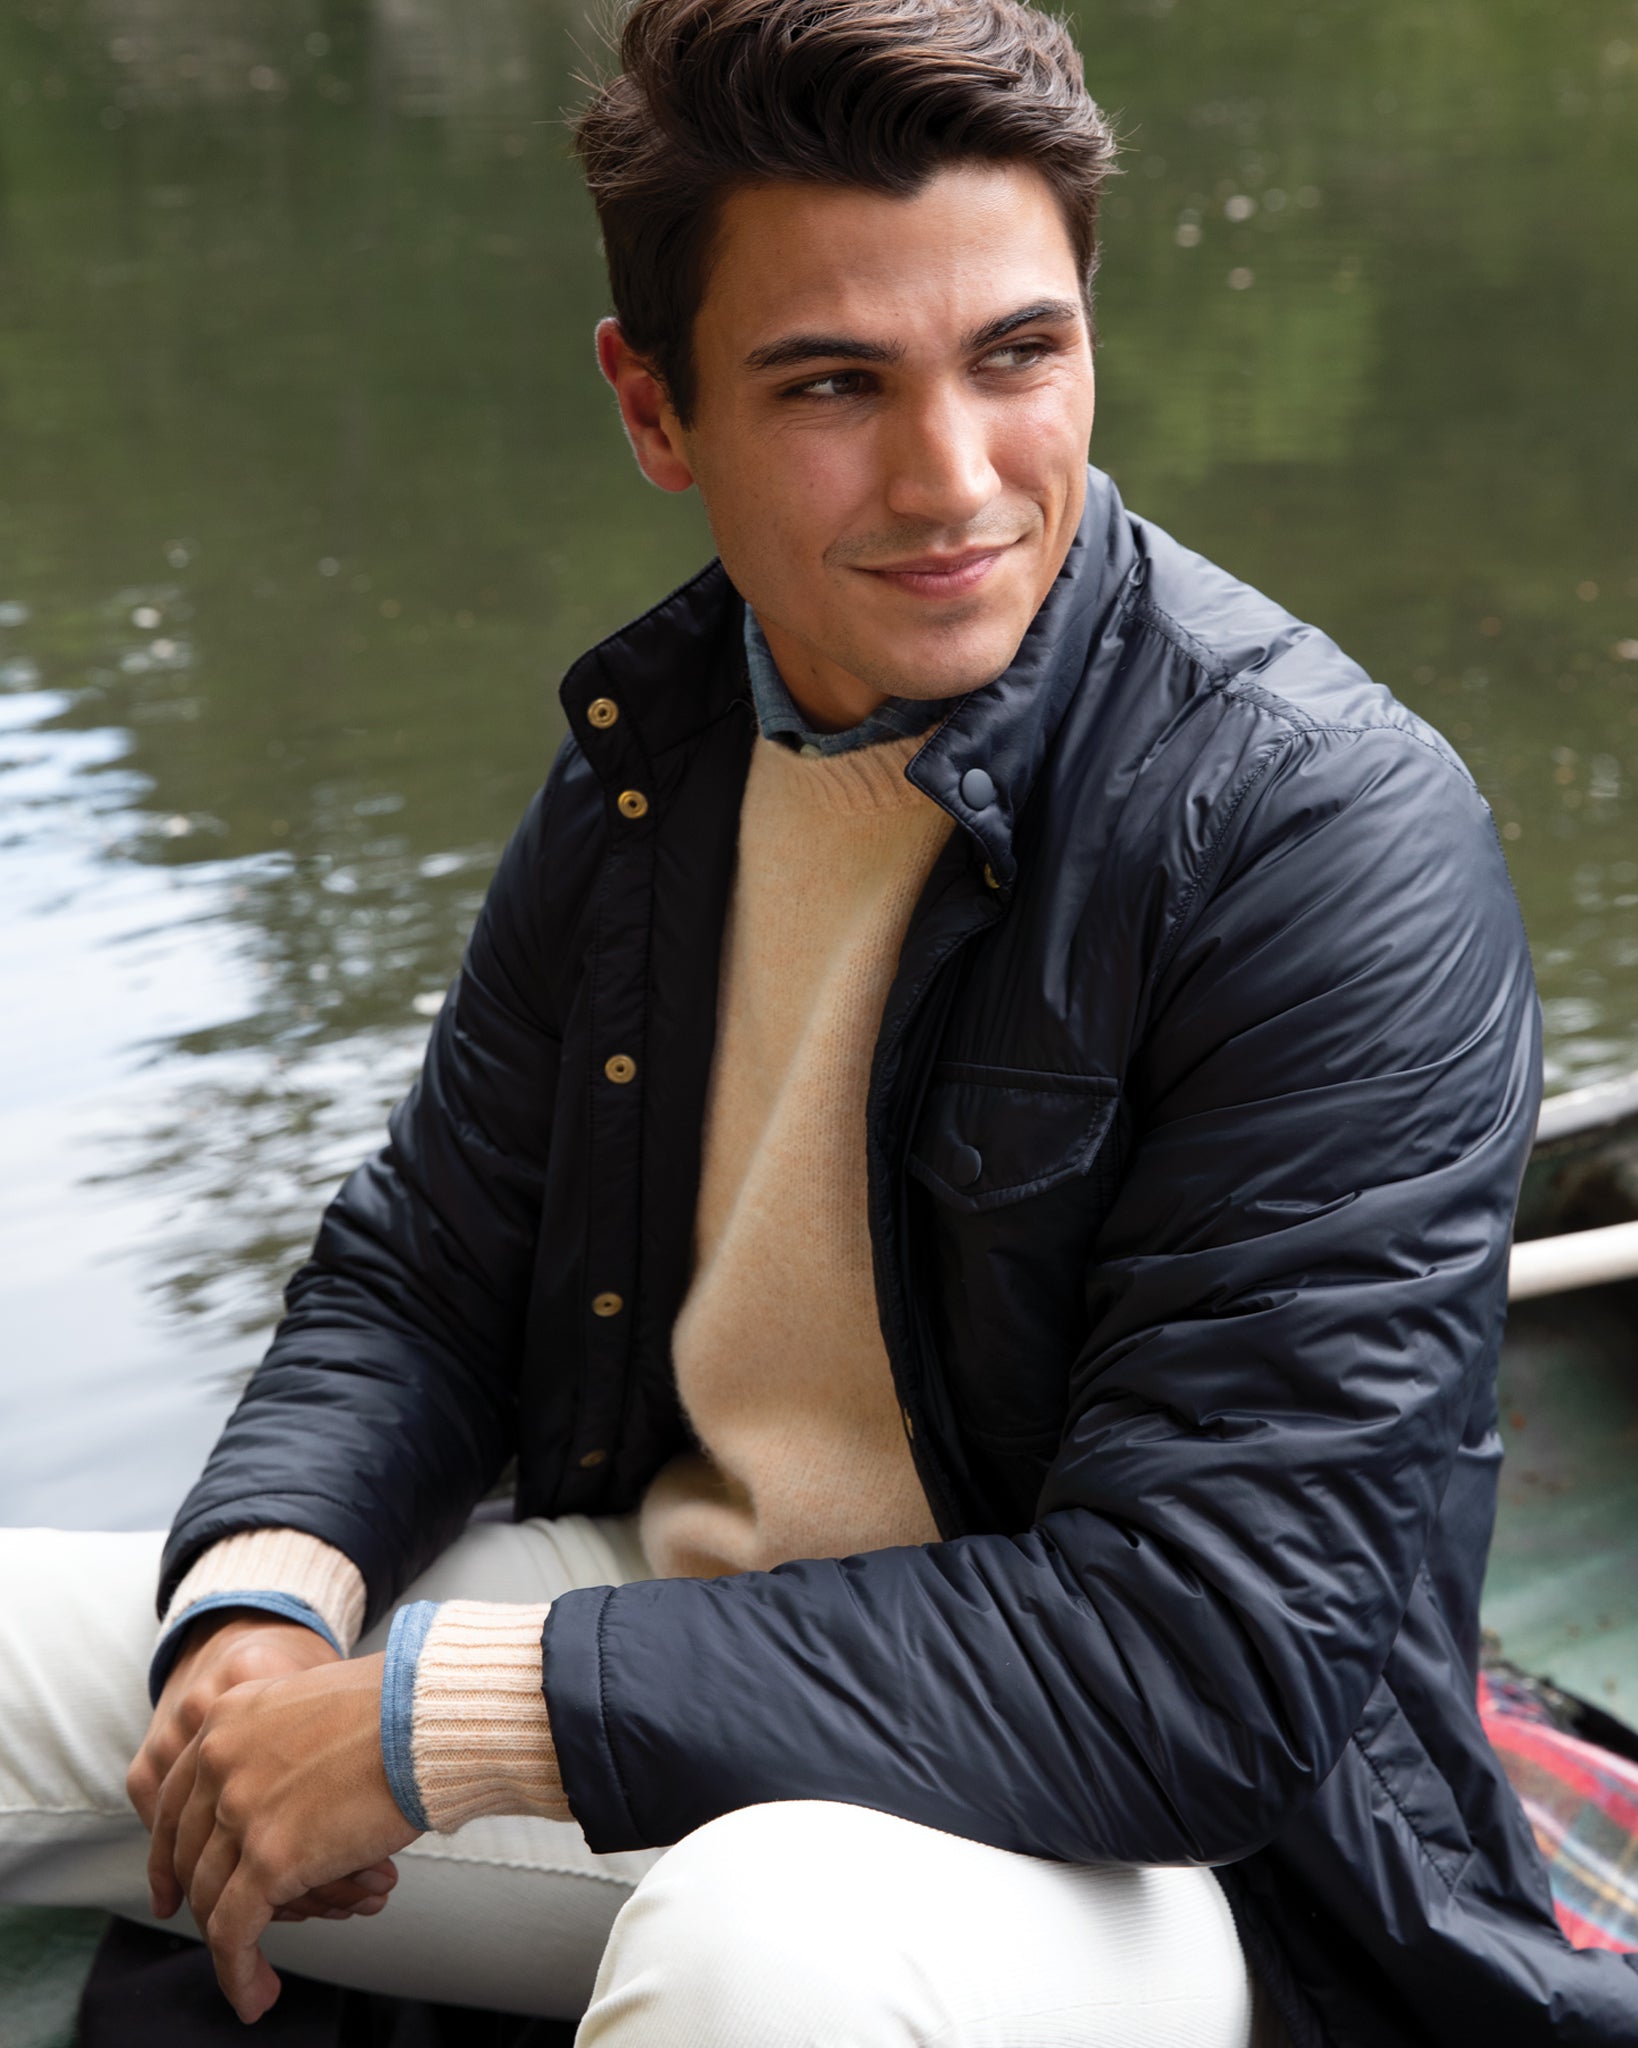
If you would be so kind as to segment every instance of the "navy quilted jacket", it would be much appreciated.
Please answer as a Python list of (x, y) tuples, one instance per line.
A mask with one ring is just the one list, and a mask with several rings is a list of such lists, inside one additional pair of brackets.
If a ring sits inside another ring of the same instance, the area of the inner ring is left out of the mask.
[[(543, 1678), (571, 1806), (598, 1850), (668, 1843), (729, 1809), (790, 1797), (850, 1801), (1049, 1859), (1216, 1865), (1249, 1952), (1303, 2044), (1638, 2042), (1638, 1974), (1613, 1953), (1573, 1953), (1557, 1933), (1541, 1864), (1474, 1712), (1477, 1605), (1499, 1464), (1494, 1385), (1511, 1212), (1538, 1105), (1537, 1015), (1524, 936), (1488, 812), (1452, 751), (1318, 633), (1127, 512), (1096, 471), (1073, 551), (1007, 675), (958, 702), (906, 771), (958, 824), (914, 913), (875, 1049), (868, 1108), (869, 1205), (880, 1316), (912, 1451), (943, 1541), (709, 1582), (667, 1581), (569, 1594), (547, 1620)], [(357, 1561), (378, 1616), (516, 1458), (519, 1514), (625, 1512), (684, 1441), (668, 1339), (687, 1281), (722, 927), (752, 725), (736, 594), (715, 566), (577, 664), (562, 689), (571, 735), (503, 859), (417, 1085), (329, 1211), (274, 1342), (174, 1527), (165, 1586), (215, 1537), (257, 1523), (307, 1528)], [(973, 766), (994, 786), (981, 809), (961, 795)]]

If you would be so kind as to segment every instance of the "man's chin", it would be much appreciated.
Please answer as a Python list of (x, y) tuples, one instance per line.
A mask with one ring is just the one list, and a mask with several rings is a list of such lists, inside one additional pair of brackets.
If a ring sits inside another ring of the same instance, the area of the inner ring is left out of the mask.
[(1014, 635), (990, 630), (979, 635), (963, 636), (922, 628), (916, 632), (887, 635), (860, 646), (848, 667), (884, 695), (927, 701), (970, 694), (1003, 675), (1015, 656), (1024, 629)]
[(854, 643), (862, 665), (853, 671), (887, 694), (926, 700), (968, 694), (1003, 675), (1014, 657), (1037, 607), (1029, 572), (1034, 565), (1034, 550), (1020, 545), (999, 556), (983, 582), (967, 594), (942, 600), (907, 591), (867, 574), (852, 577), (839, 627)]

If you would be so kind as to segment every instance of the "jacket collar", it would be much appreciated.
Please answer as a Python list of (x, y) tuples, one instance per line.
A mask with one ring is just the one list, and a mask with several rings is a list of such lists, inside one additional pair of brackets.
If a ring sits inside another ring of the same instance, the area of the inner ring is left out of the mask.
[[(595, 771), (607, 782), (618, 775), (604, 736), (628, 726), (648, 757), (657, 758), (697, 737), (741, 701), (750, 712), (750, 690), (743, 645), (743, 604), (719, 562), (713, 561), (657, 605), (592, 648), (569, 668), (558, 694), (570, 727)], [(618, 716), (614, 726), (595, 725), (588, 714), (600, 700), (615, 705)]]
[(1083, 515), (1063, 565), (1008, 669), (995, 681), (955, 701), (955, 706), (907, 766), (907, 778), (953, 817), (977, 843), (1001, 890), (1009, 888), (1017, 872), (1013, 846), (1015, 827), (1069, 703), (1083, 683), (1095, 647), (1127, 583), (1135, 558), (1128, 522), (1114, 485), (1102, 472), (1089, 467)]
[[(1005, 674), (958, 700), (908, 765), (907, 777), (969, 833), (1004, 890), (1017, 872), (1012, 843), (1016, 824), (1071, 698), (1083, 682), (1095, 646), (1128, 582), (1135, 558), (1126, 515), (1110, 478), (1089, 467), (1085, 508), (1064, 563)], [(560, 694), (565, 714), (591, 765), (606, 780), (620, 777), (627, 748), (609, 743), (615, 728), (595, 726), (587, 713), (601, 699), (615, 704), (628, 733), (651, 761), (692, 740), (741, 703), (750, 714), (750, 691), (743, 646), (743, 605), (719, 562), (714, 562), (651, 610), (592, 649), (569, 669)]]

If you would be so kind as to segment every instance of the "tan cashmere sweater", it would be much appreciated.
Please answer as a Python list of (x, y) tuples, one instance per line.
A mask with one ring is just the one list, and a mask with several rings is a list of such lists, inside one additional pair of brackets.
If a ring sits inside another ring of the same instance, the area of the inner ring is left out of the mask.
[(918, 737), (810, 759), (766, 739), (757, 742), (742, 805), (737, 872), (724, 946), (717, 1043), (708, 1103), (693, 1282), (673, 1333), (673, 1355), (680, 1396), (702, 1450), (660, 1473), (642, 1506), (643, 1548), (657, 1576), (708, 1576), (933, 1539), (937, 1533), (909, 1453), (878, 1322), (866, 1212), (865, 1103), (873, 1046), (909, 916), (952, 821), (903, 777)]
[[(673, 1334), (679, 1394), (700, 1446), (660, 1472), (644, 1501), (639, 1529), (656, 1576), (711, 1576), (937, 1538), (907, 1443), (877, 1317), (866, 1209), (865, 1104), (873, 1046), (909, 916), (952, 824), (902, 773), (922, 739), (913, 737), (835, 755), (806, 757), (764, 738), (756, 742), (741, 811), (738, 866), (724, 944), (717, 1041), (707, 1111), (693, 1281)], [(542, 1607), (452, 1600), (441, 1607), (418, 1660), (412, 1744), (416, 1781), (432, 1826), (446, 1832), (485, 1812), (529, 1813), (568, 1819), (539, 1678)], [(309, 1537), (298, 1554), (282, 1530), (228, 1539), (205, 1556), (178, 1590), (167, 1626), (202, 1592), (274, 1584), (331, 1617), (350, 1563)]]
[(364, 1580), (354, 1563), (337, 1549), (302, 1531), (277, 1528), (245, 1531), (222, 1539), (200, 1555), (178, 1585), (164, 1617), (162, 1634), (182, 1624), (190, 1608), (203, 1599), (236, 1593), (283, 1592), (306, 1602), (330, 1630), (344, 1656), (350, 1653), (362, 1625), (366, 1599)]

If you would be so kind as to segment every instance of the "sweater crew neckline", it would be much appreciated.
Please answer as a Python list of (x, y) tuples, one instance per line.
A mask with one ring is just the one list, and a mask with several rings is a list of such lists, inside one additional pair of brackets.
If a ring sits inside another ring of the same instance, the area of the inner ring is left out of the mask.
[(910, 811), (931, 801), (905, 776), (906, 767), (926, 738), (914, 733), (836, 754), (812, 755), (796, 752), (765, 736), (756, 741), (757, 773), (777, 782), (780, 803), (833, 814), (888, 815)]

